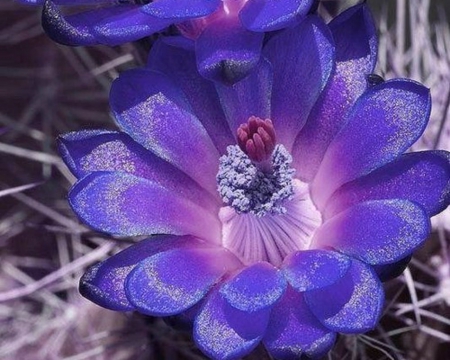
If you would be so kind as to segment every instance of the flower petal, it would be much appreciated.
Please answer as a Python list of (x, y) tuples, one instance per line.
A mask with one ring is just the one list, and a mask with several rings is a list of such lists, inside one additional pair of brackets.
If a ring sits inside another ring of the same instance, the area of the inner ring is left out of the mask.
[(302, 292), (312, 290), (319, 288), (325, 287), (334, 283), (343, 277), (349, 269), (351, 262), (349, 258), (334, 251), (322, 250), (307, 250), (305, 251), (299, 251), (292, 254), (285, 258), (282, 267), (283, 273), (290, 285), (297, 291)]
[(164, 75), (150, 70), (140, 69), (135, 69), (123, 73), (113, 82), (110, 94), (110, 103), (119, 124), (133, 139), (165, 160), (176, 166), (190, 176), (206, 189), (216, 196), (216, 177), (219, 155), (206, 131), (200, 122), (192, 113), (189, 105), (182, 92)]
[(142, 11), (157, 18), (171, 19), (174, 22), (176, 22), (192, 18), (201, 17), (208, 15), (216, 10), (221, 3), (221, 0), (158, 0), (143, 6)]
[(345, 276), (333, 285), (304, 293), (306, 302), (313, 313), (321, 323), (329, 329), (333, 331), (345, 333), (358, 333), (367, 331), (373, 329), (376, 325), (381, 315), (384, 301), (384, 296), (383, 287), (371, 267), (353, 258), (351, 267)]
[(127, 277), (125, 287), (128, 300), (139, 311), (148, 315), (157, 316), (165, 316), (178, 314), (190, 308), (200, 301), (219, 278), (225, 273), (233, 270), (242, 265), (237, 258), (224, 248), (218, 247), (214, 248), (172, 250), (157, 254), (142, 261), (135, 267)]
[(329, 24), (336, 46), (336, 67), (327, 85), (314, 106), (305, 125), (297, 137), (292, 151), (295, 167), (300, 178), (309, 182), (313, 179), (329, 144), (343, 125), (348, 112), (357, 99), (367, 89), (367, 75), (373, 72), (377, 58), (377, 43), (376, 28), (367, 4), (362, 4), (350, 8), (338, 16)]
[(311, 245), (316, 248), (333, 247), (343, 252), (373, 265), (381, 265), (395, 262), (410, 254), (421, 245), (428, 235), (430, 230), (430, 223), (428, 215), (421, 206), (406, 200), (396, 199), (392, 200), (382, 200), (370, 201), (358, 204), (340, 213), (323, 224), (316, 232)]
[(287, 284), (281, 272), (267, 262), (260, 262), (246, 268), (225, 282), (220, 289), (220, 293), (228, 302), (232, 306), (239, 310), (247, 312), (252, 312), (261, 310), (270, 307), (281, 297), (285, 290)]
[(413, 81), (401, 79), (395, 79), (373, 87), (366, 92), (359, 98), (349, 115), (348, 122), (335, 138), (327, 150), (311, 189), (313, 198), (319, 208), (323, 208), (327, 200), (337, 188), (347, 182), (363, 176), (395, 159), (410, 147), (422, 133), (428, 121), (431, 104), (429, 89)]
[(271, 96), (272, 84), (272, 69), (269, 63), (265, 59), (261, 59), (258, 65), (254, 67), (250, 74), (246, 78), (231, 86), (224, 85), (219, 83), (216, 84), (216, 89), (230, 128), (233, 132), (233, 135), (236, 135), (237, 128), (242, 124), (247, 122), (251, 116), (255, 116), (264, 119), (270, 118), (270, 104), (269, 100)]
[(254, 312), (247, 312), (241, 311), (233, 307), (215, 290), (209, 295), (194, 324), (194, 340), (202, 352), (212, 359), (236, 360), (250, 353), (259, 343), (266, 330), (269, 317), (270, 311), (266, 309)]
[(100, 231), (115, 235), (128, 236), (146, 235), (167, 233), (179, 235), (192, 234), (211, 241), (218, 241), (220, 237), (220, 223), (215, 214), (151, 181), (125, 173), (96, 172), (88, 175), (76, 183), (69, 194), (70, 205), (84, 223)]
[(278, 30), (287, 27), (291, 26), (300, 21), (308, 12), (313, 4), (313, 0), (248, 0), (239, 14), (240, 19), (246, 28), (252, 31), (263, 32)]
[(313, 106), (326, 84), (334, 66), (334, 49), (332, 37), (328, 28), (318, 16), (311, 15), (294, 28), (285, 30), (270, 39), (264, 48), (264, 53), (272, 65), (273, 69), (272, 110), (271, 118), (275, 127), (279, 141), (290, 150), (295, 138), (305, 123)]
[(396, 262), (391, 264), (381, 265), (377, 265), (373, 266), (374, 271), (376, 272), (380, 280), (380, 281), (384, 282), (392, 279), (402, 274), (405, 269), (408, 265), (413, 255), (410, 255)]
[[(93, 21), (95, 21), (95, 15), (99, 11), (97, 10), (90, 12), (74, 15), (66, 17), (61, 13), (58, 6), (53, 1), (47, 0), (44, 4), (42, 15), (42, 27), (51, 39), (59, 43), (67, 45), (89, 45), (96, 44), (96, 40), (92, 32)], [(94, 14), (94, 18), (92, 18), (90, 14)]]
[(217, 211), (220, 203), (194, 181), (184, 173), (139, 145), (125, 133), (103, 130), (84, 130), (63, 135), (58, 138), (59, 151), (63, 159), (72, 172), (79, 178), (96, 171), (107, 171), (124, 172), (156, 182), (168, 190), (185, 197), (212, 211)]
[(136, 40), (149, 35), (170, 25), (171, 21), (158, 19), (142, 13), (139, 6), (130, 4), (123, 4), (104, 7), (66, 16), (63, 15), (55, 3), (47, 0), (44, 4), (42, 19), (42, 26), (51, 39), (59, 43), (67, 45), (91, 45), (95, 44), (116, 45), (126, 42)]
[(100, 306), (113, 310), (120, 311), (128, 311), (135, 309), (129, 302), (125, 294), (124, 282), (126, 278), (131, 271), (139, 262), (152, 255), (175, 248), (203, 246), (201, 242), (192, 236), (176, 236), (159, 235), (143, 240), (129, 247), (115, 255), (89, 268), (80, 280), (79, 290), (82, 295)]
[(96, 23), (93, 32), (98, 42), (98, 43), (113, 46), (119, 45), (128, 42), (137, 40), (162, 30), (174, 23), (172, 19), (163, 19), (142, 13), (142, 6), (137, 6), (137, 7), (125, 13), (114, 16), (105, 16), (103, 20)]
[[(111, 3), (114, 1), (110, 0), (54, 0), (52, 1), (54, 4), (61, 5), (83, 5), (90, 4), (107, 3)], [(18, 0), (19, 4), (20, 3), (35, 5), (42, 5), (48, 0)]]
[(433, 216), (445, 209), (450, 201), (450, 153), (443, 151), (427, 151), (406, 154), (394, 161), (364, 176), (344, 185), (334, 193), (327, 204), (325, 214), (329, 217), (358, 203), (370, 200), (393, 199), (393, 198), (409, 200), (421, 205), (427, 212), (429, 216)]
[(259, 61), (264, 34), (251, 32), (242, 27), (238, 20), (225, 17), (211, 22), (204, 30), (198, 38), (196, 42), (196, 46), (197, 64), (200, 74), (206, 78), (213, 80), (230, 84), (234, 83), (244, 78)]
[(228, 145), (235, 144), (235, 140), (231, 132), (220, 104), (218, 96), (214, 87), (213, 83), (203, 78), (198, 72), (195, 56), (195, 52), (171, 45), (166, 38), (161, 38), (153, 44), (152, 49), (149, 55), (148, 66), (153, 70), (163, 73), (167, 76), (182, 89), (194, 112), (205, 128), (218, 150), (220, 154), (224, 154)]
[(331, 332), (320, 323), (311, 312), (305, 302), (303, 295), (289, 288), (281, 299), (272, 310), (269, 324), (263, 342), (266, 348), (274, 358), (282, 360), (291, 360), (300, 359), (302, 355), (308, 356), (309, 359), (318, 359), (325, 355), (331, 348), (335, 342), (336, 334)]

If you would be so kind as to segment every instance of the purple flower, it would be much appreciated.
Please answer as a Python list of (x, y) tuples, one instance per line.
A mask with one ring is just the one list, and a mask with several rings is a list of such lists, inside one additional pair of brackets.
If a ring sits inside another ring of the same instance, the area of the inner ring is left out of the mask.
[[(70, 45), (91, 45), (95, 44), (116, 45), (140, 39), (173, 25), (187, 38), (191, 39), (197, 53), (198, 69), (203, 76), (212, 79), (234, 82), (244, 77), (258, 62), (265, 32), (282, 29), (293, 25), (301, 21), (311, 8), (315, 0), (159, 0), (151, 2), (147, 1), (79, 0), (63, 0), (41, 1), (44, 5), (43, 16), (43, 26), (51, 38), (60, 43)], [(57, 5), (81, 5), (79, 4), (100, 5), (91, 10), (65, 16)], [(39, 0), (27, 0), (34, 3)]]
[(124, 72), (112, 85), (110, 103), (121, 131), (80, 131), (60, 138), (61, 156), (79, 179), (69, 194), (70, 204), (83, 222), (100, 231), (121, 236), (153, 235), (88, 270), (81, 280), (80, 291), (86, 297), (104, 307), (119, 311), (136, 310), (148, 315), (173, 317), (179, 323), (192, 324), (195, 342), (204, 353), (214, 359), (236, 359), (249, 353), (261, 342), (276, 359), (319, 358), (332, 347), (337, 333), (362, 333), (375, 327), (381, 315), (384, 297), (381, 281), (403, 270), (412, 252), (428, 237), (430, 218), (449, 204), (450, 157), (448, 152), (432, 151), (403, 154), (425, 129), (430, 111), (429, 90), (414, 81), (399, 79), (368, 85), (366, 78), (375, 69), (376, 43), (374, 25), (364, 4), (346, 11), (326, 26), (317, 16), (308, 16), (302, 23), (271, 38), (264, 47), (262, 59), (248, 77), (230, 87), (205, 80), (196, 72), (195, 55), (187, 49), (175, 47), (160, 39), (151, 52), (147, 68)]

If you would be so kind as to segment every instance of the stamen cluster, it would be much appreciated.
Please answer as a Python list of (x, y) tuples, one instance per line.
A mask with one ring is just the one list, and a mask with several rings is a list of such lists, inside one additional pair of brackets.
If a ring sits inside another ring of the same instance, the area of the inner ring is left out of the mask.
[(217, 175), (218, 190), (225, 204), (229, 205), (235, 209), (237, 213), (252, 213), (260, 217), (269, 214), (281, 214), (286, 213), (285, 201), (291, 199), (294, 193), (292, 181), (295, 171), (291, 166), (292, 158), (283, 145), (277, 144), (274, 149), (271, 156), (271, 171), (267, 172), (262, 170), (236, 145), (227, 147), (227, 155), (220, 157), (219, 171)]

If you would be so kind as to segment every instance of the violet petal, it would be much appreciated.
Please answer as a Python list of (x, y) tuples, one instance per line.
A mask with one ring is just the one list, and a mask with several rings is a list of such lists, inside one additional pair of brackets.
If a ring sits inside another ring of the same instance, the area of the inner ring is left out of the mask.
[(380, 200), (368, 201), (354, 206), (342, 212), (325, 222), (316, 232), (311, 245), (316, 248), (333, 247), (343, 252), (373, 265), (389, 264), (398, 261), (410, 254), (424, 242), (430, 231), (430, 223), (428, 215), (421, 206), (406, 200), (395, 199), (391, 200)]
[(305, 302), (303, 294), (296, 292), (292, 288), (288, 288), (281, 300), (276, 304), (272, 311), (269, 324), (263, 342), (266, 348), (274, 358), (282, 360), (293, 360), (300, 359), (303, 354), (310, 359), (319, 359), (323, 356), (330, 350), (334, 343), (336, 338), (336, 333), (330, 331), (321, 324), (311, 312)]
[(110, 104), (119, 124), (133, 139), (165, 160), (176, 166), (190, 176), (211, 193), (216, 195), (216, 177), (219, 155), (208, 134), (198, 119), (192, 114), (192, 110), (182, 92), (163, 74), (144, 69), (134, 69), (124, 73), (112, 83), (110, 95)]
[(358, 98), (367, 88), (367, 75), (373, 72), (377, 58), (377, 43), (376, 28), (367, 4), (361, 4), (353, 7), (339, 15), (329, 24), (336, 46), (336, 67), (327, 85), (314, 106), (305, 125), (297, 137), (292, 151), (295, 167), (300, 178), (309, 182), (313, 179), (329, 144), (345, 122), (347, 113)]
[(251, 31), (264, 32), (277, 30), (294, 25), (302, 19), (308, 12), (313, 4), (313, 0), (248, 0), (240, 12), (239, 16), (244, 26)]
[(246, 268), (225, 282), (220, 289), (220, 294), (226, 299), (229, 304), (237, 309), (247, 312), (252, 312), (271, 307), (281, 297), (285, 290), (287, 283), (280, 271), (268, 263), (264, 262), (260, 262)]
[(202, 299), (219, 278), (226, 272), (234, 270), (237, 266), (242, 266), (238, 259), (228, 251), (220, 247), (210, 248), (188, 249), (174, 250), (156, 254), (140, 262), (127, 277), (125, 287), (127, 297), (132, 305), (139, 311), (145, 314), (155, 316), (165, 316), (178, 314), (190, 308)]
[(334, 66), (334, 45), (330, 31), (319, 17), (310, 15), (301, 24), (291, 29), (287, 29), (271, 38), (266, 45), (263, 52), (273, 67), (272, 111), (271, 116), (279, 141), (290, 150), (295, 138), (304, 125), (313, 106), (327, 82)]
[(344, 333), (360, 333), (373, 329), (377, 324), (381, 316), (384, 300), (384, 293), (382, 285), (371, 267), (353, 258), (351, 267), (345, 276), (333, 285), (304, 293), (305, 299), (312, 312), (322, 324), (332, 331)]
[(179, 235), (192, 234), (211, 241), (220, 241), (220, 224), (215, 213), (206, 210), (195, 203), (181, 196), (170, 191), (154, 182), (125, 173), (109, 172), (95, 172), (88, 175), (76, 183), (69, 194), (70, 204), (77, 215), (87, 224), (95, 229), (109, 234), (125, 236), (131, 236), (157, 234), (172, 234)]
[(232, 84), (244, 78), (259, 61), (264, 34), (252, 32), (243, 28), (238, 20), (225, 17), (211, 22), (204, 30), (198, 38), (196, 42), (196, 46), (197, 64), (200, 74), (206, 78), (212, 80)]
[(312, 250), (300, 251), (291, 254), (285, 258), (282, 267), (284, 275), (289, 283), (295, 290), (300, 292), (312, 290), (319, 288), (325, 287), (334, 283), (343, 277), (349, 269), (351, 262), (349, 258), (334, 251), (322, 250)]
[(191, 236), (179, 237), (181, 236), (158, 235), (138, 242), (115, 255), (89, 268), (80, 280), (79, 290), (82, 295), (100, 306), (117, 311), (129, 311), (134, 309), (127, 299), (124, 286), (126, 278), (131, 271), (141, 261), (148, 257), (161, 252), (176, 248), (180, 248), (188, 246), (193, 247), (202, 246), (202, 242)]
[(323, 208), (328, 199), (336, 189), (345, 183), (365, 175), (395, 159), (408, 149), (422, 133), (428, 121), (431, 107), (431, 102), (429, 90), (419, 83), (410, 80), (400, 79), (394, 79), (371, 88), (360, 97), (349, 114), (348, 122), (333, 140), (326, 152), (318, 172), (312, 184), (311, 190), (314, 201), (319, 208)]
[(393, 199), (393, 198), (409, 200), (421, 205), (427, 212), (429, 216), (436, 215), (447, 207), (450, 201), (450, 153), (443, 151), (426, 151), (409, 153), (361, 178), (355, 180), (344, 185), (335, 192), (328, 202), (325, 211), (326, 217), (332, 216), (358, 203), (371, 200)]

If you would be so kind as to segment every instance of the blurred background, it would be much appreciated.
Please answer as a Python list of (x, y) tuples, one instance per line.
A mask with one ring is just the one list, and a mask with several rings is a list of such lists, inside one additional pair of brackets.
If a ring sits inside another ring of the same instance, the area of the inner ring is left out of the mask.
[[(115, 128), (108, 109), (108, 93), (111, 82), (121, 71), (139, 64), (131, 45), (113, 48), (102, 47), (70, 48), (54, 44), (41, 32), (39, 7), (26, 7), (12, 0), (2, 0), (0, 6), (0, 359), (68, 359), (72, 360), (93, 359), (205, 359), (192, 343), (188, 333), (174, 331), (161, 320), (129, 313), (123, 314), (105, 310), (83, 299), (77, 292), (78, 281), (85, 268), (111, 255), (129, 244), (126, 240), (114, 240), (93, 232), (79, 223), (68, 207), (66, 195), (74, 179), (58, 157), (55, 147), (55, 139), (58, 134), (85, 128)], [(333, 360), (386, 359), (423, 360), (450, 359), (450, 272), (449, 247), (450, 211), (434, 219), (432, 237), (417, 254), (402, 276), (386, 284), (388, 299), (383, 321), (375, 331), (361, 336), (341, 336), (336, 347), (326, 359)], [(432, 118), (427, 129), (413, 150), (442, 148), (450, 151), (449, 109), (450, 105), (450, 0), (369, 0), (379, 27), (380, 47), (377, 73), (385, 78), (408, 77), (422, 82), (431, 89), (433, 100)], [(261, 348), (247, 359), (270, 359)], [(343, 7), (353, 1), (343, 1)]]

